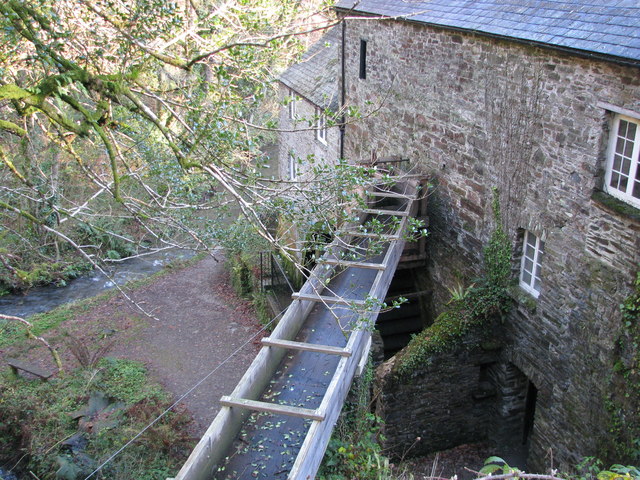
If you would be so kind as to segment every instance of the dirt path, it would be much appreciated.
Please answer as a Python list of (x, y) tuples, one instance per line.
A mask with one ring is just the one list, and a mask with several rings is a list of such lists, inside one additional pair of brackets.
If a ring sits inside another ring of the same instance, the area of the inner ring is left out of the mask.
[(199, 434), (204, 432), (219, 410), (219, 400), (222, 395), (230, 394), (258, 351), (258, 341), (249, 340), (258, 332), (257, 322), (250, 304), (236, 296), (230, 285), (229, 276), (221, 261), (217, 263), (210, 257), (193, 266), (164, 277), (135, 294), (136, 300), (144, 301), (147, 308), (153, 308), (158, 320), (148, 320), (146, 327), (140, 329), (125, 342), (117, 346), (111, 353), (145, 363), (153, 376), (178, 398), (213, 370), (218, 369), (183, 401), (185, 405), (193, 414)]
[[(111, 341), (115, 342), (107, 355), (141, 361), (146, 365), (152, 376), (177, 398), (186, 392), (214, 369), (219, 369), (182, 401), (195, 419), (194, 434), (199, 435), (204, 432), (219, 410), (219, 400), (222, 395), (230, 394), (259, 349), (259, 338), (250, 340), (260, 330), (250, 303), (236, 296), (230, 285), (229, 276), (224, 267), (222, 255), (216, 255), (218, 260), (208, 257), (194, 265), (163, 276), (152, 283), (133, 292), (132, 297), (155, 315), (158, 321), (144, 316), (122, 297), (118, 296), (74, 319), (66, 321), (58, 332), (48, 332), (46, 336), (59, 344), (66, 370), (76, 366), (74, 358), (64, 346), (61, 339), (55, 340), (55, 336), (66, 330), (92, 350)], [(0, 352), (7, 356), (16, 353), (21, 356), (45, 364), (52, 361), (43, 348), (32, 348), (30, 352)]]

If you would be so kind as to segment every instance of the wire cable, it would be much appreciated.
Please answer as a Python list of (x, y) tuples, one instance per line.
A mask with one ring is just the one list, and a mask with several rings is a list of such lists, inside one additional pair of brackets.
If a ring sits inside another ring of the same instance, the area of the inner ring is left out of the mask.
[(226, 363), (269, 327), (269, 326), (286, 311), (286, 307), (253, 335), (249, 338), (225, 359), (217, 366), (180, 397), (157, 417), (108, 458), (83, 480), (88, 480), (96, 474), (150, 428), (161, 419), (193, 391), (197, 388)]

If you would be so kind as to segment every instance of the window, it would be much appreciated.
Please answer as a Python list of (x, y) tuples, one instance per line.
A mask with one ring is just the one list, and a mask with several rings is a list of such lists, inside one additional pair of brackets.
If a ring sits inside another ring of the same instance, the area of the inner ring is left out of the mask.
[(366, 74), (367, 52), (367, 40), (360, 40), (360, 53), (359, 76), (360, 79), (366, 79)]
[(625, 116), (616, 114), (613, 121), (607, 159), (605, 178), (605, 189), (607, 193), (635, 206), (640, 208), (640, 120)]
[(529, 231), (525, 231), (521, 264), (520, 279), (520, 286), (525, 290), (537, 298), (540, 292), (540, 274), (541, 262), (544, 251), (544, 242), (536, 235)]
[(316, 108), (316, 115), (317, 119), (316, 128), (316, 138), (325, 145), (327, 142), (327, 133), (326, 118), (321, 109)]
[(297, 114), (297, 99), (295, 94), (291, 89), (289, 92), (289, 116), (290, 120), (296, 120)]
[(297, 176), (297, 160), (295, 155), (294, 152), (290, 152), (289, 155), (289, 179), (292, 180), (296, 180)]

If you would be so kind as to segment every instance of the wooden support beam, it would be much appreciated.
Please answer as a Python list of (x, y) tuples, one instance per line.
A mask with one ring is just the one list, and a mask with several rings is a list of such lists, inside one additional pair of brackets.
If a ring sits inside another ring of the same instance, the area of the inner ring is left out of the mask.
[(368, 190), (367, 195), (376, 197), (391, 198), (407, 199), (411, 199), (414, 197), (413, 196), (405, 194), (389, 191), (382, 190), (380, 191), (369, 191)]
[(318, 414), (316, 410), (286, 405), (277, 404), (240, 398), (235, 398), (228, 396), (222, 396), (220, 402), (223, 406), (243, 408), (245, 409), (285, 415), (320, 421), (324, 421), (324, 415)]
[(337, 347), (333, 346), (316, 344), (286, 340), (268, 337), (261, 339), (262, 344), (264, 345), (289, 349), (307, 351), (337, 355), (347, 357), (351, 356), (351, 352), (341, 347)]
[(321, 259), (320, 262), (332, 265), (346, 266), (349, 267), (370, 269), (383, 270), (387, 268), (387, 265), (383, 263), (379, 263), (363, 262), (343, 260), (334, 258), (328, 258), (326, 259)]
[(406, 217), (409, 215), (409, 211), (391, 210), (376, 209), (372, 209), (366, 208), (368, 209), (359, 209), (364, 213), (379, 215), (386, 215)]
[(390, 297), (385, 298), (385, 302), (389, 302), (390, 303), (399, 299), (400, 298), (408, 298), (406, 299), (421, 297), (432, 293), (432, 290), (420, 290), (420, 291), (408, 293), (397, 295)]
[(314, 294), (306, 294), (300, 292), (291, 294), (294, 300), (307, 300), (317, 302), (323, 302), (329, 304), (337, 304), (350, 306), (353, 305), (364, 305), (366, 301), (357, 299), (348, 299), (331, 296), (318, 295)]

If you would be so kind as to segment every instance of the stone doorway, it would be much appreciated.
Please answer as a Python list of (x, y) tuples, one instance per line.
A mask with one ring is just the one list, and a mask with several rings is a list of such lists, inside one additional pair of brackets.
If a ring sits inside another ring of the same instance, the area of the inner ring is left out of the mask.
[(492, 366), (490, 374), (497, 391), (496, 412), (496, 431), (491, 434), (492, 439), (496, 444), (501, 455), (510, 466), (526, 469), (529, 446), (534, 427), (537, 396), (537, 388), (529, 378), (519, 369), (511, 363), (497, 363)]

